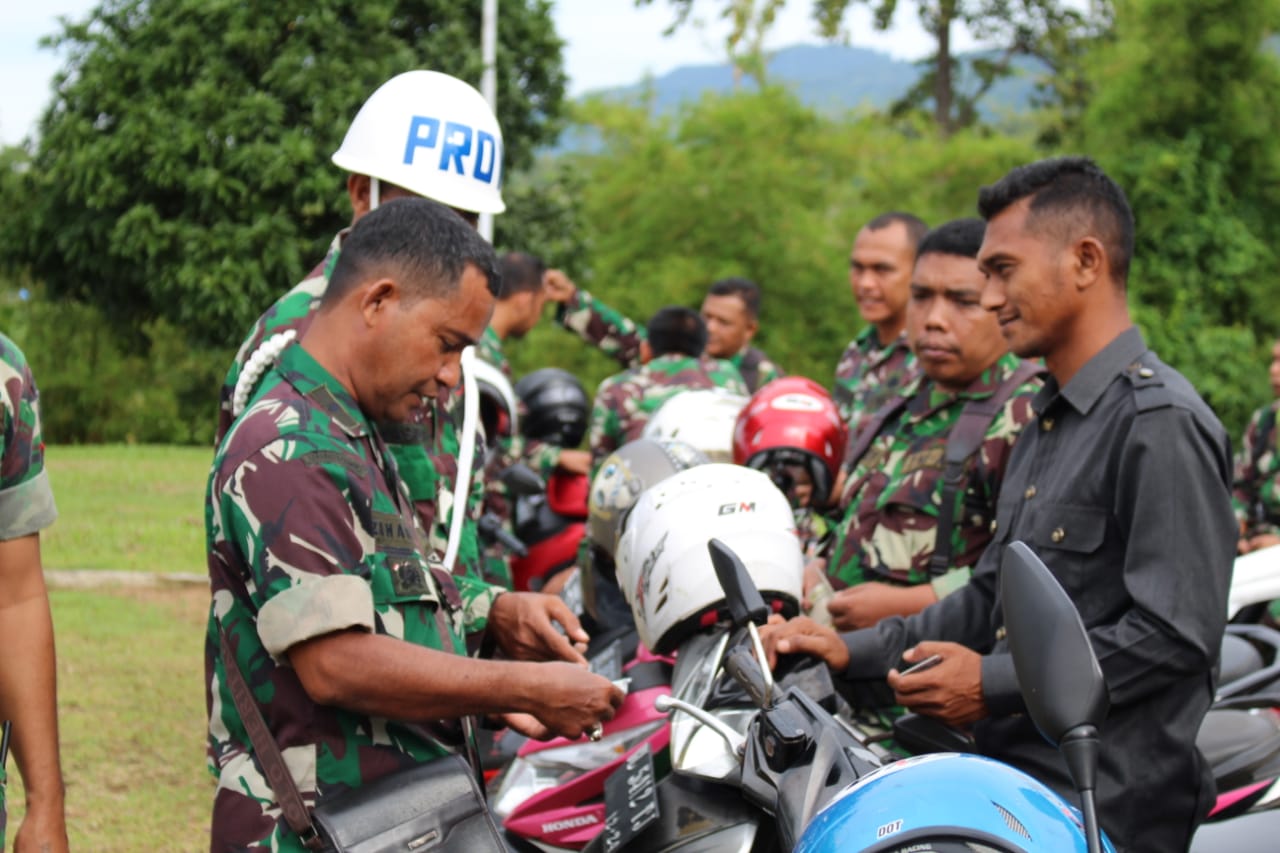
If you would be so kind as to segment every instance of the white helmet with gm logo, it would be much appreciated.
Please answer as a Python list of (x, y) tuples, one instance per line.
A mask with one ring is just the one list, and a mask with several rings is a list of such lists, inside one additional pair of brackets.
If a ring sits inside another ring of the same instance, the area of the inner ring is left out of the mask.
[(377, 89), (366, 101), (353, 120), (338, 151), (333, 154), (332, 161), (346, 171), (370, 176), (456, 209), (478, 213), (501, 213), (506, 209), (501, 196), (503, 138), (496, 117), (481, 94), (469, 84), (446, 74), (425, 70), (415, 70), (396, 75)]

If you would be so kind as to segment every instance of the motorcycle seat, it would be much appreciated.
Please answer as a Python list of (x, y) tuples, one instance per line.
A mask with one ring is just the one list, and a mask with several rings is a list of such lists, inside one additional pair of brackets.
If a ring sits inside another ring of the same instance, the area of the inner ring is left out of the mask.
[(1255, 771), (1265, 764), (1274, 767), (1274, 760), (1280, 753), (1280, 721), (1270, 712), (1253, 713), (1243, 710), (1212, 710), (1207, 715), (1197, 735), (1196, 744), (1212, 768), (1220, 791), (1254, 781)]
[(1264, 665), (1262, 656), (1255, 646), (1244, 638), (1228, 633), (1222, 639), (1219, 684), (1225, 685), (1251, 673), (1261, 670)]

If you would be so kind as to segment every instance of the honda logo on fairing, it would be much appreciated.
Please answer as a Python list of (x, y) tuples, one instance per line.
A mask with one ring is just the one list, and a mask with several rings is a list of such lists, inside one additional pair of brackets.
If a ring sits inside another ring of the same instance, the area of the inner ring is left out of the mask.
[(599, 818), (594, 814), (588, 813), (582, 815), (546, 823), (541, 826), (541, 832), (545, 834), (588, 826), (599, 823)]

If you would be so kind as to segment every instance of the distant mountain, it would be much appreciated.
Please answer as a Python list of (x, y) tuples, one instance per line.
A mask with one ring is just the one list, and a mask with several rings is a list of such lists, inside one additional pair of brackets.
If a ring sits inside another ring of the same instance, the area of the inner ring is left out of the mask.
[[(865, 106), (884, 108), (903, 96), (921, 75), (921, 68), (916, 62), (896, 59), (886, 53), (866, 48), (834, 44), (802, 44), (781, 49), (771, 54), (767, 67), (768, 81), (788, 85), (804, 103), (820, 110), (838, 112)], [(583, 96), (628, 99), (637, 98), (648, 88), (653, 90), (655, 110), (667, 112), (708, 92), (728, 93), (733, 90), (733, 70), (728, 63), (714, 65), (682, 66), (660, 76), (628, 86), (590, 92)], [(996, 85), (983, 101), (983, 110), (990, 114), (1023, 110), (1028, 107), (1034, 86), (1035, 65), (1030, 61), (1016, 64), (1020, 72)], [(755, 85), (751, 78), (744, 78), (744, 85)]]

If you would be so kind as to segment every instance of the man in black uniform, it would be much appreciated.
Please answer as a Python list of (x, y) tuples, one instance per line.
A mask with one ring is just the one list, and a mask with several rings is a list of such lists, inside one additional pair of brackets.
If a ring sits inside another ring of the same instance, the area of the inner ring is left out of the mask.
[[(1074, 601), (1091, 638), (1109, 689), (1111, 709), (1100, 731), (1102, 757), (1097, 792), (1102, 825), (1121, 851), (1182, 851), (1215, 796), (1212, 779), (1193, 741), (1212, 697), (1236, 535), (1230, 500), (1231, 463), (1225, 430), (1187, 381), (1149, 350), (1128, 316), (1125, 287), (1133, 240), (1133, 219), (1122, 190), (1086, 158), (1061, 158), (1022, 166), (980, 192), (979, 211), (989, 221), (979, 260), (987, 279), (981, 302), (996, 315), (1014, 354), (1043, 358), (1051, 376), (1032, 404), (1036, 415), (1013, 448), (998, 507), (996, 532), (969, 585), (909, 619), (891, 618), (869, 629), (838, 636), (803, 619), (770, 628), (768, 645), (778, 653), (816, 653), (851, 680), (887, 678), (900, 704), (954, 724), (973, 724), (979, 750), (1030, 772), (1065, 795), (1074, 791), (1064, 763), (1027, 718), (1006, 644), (997, 581), (1003, 546), (1022, 539), (1038, 553)], [(897, 665), (940, 654), (944, 662), (918, 674), (900, 675)]]

